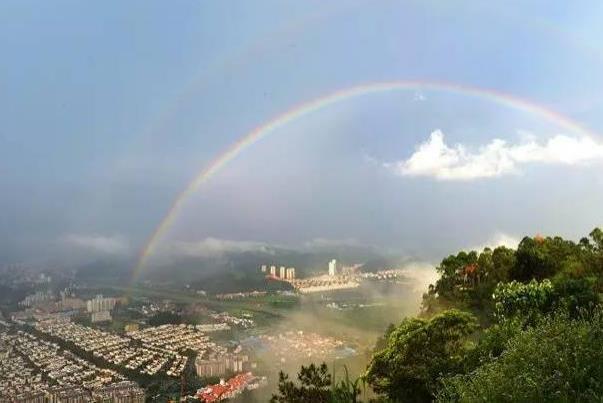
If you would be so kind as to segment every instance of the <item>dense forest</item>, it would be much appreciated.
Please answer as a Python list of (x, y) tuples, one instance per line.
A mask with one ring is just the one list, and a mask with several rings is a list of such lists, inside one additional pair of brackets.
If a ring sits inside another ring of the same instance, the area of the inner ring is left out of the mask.
[[(437, 268), (440, 278), (424, 293), (420, 317), (403, 319), (401, 323), (391, 325), (377, 342), (365, 373), (360, 379), (334, 379), (326, 365), (302, 367), (296, 380), (281, 372), (278, 393), (272, 397), (272, 402), (356, 402), (367, 400), (378, 402), (490, 402), (532, 402), (536, 401), (569, 402), (603, 402), (603, 309), (599, 298), (603, 290), (603, 231), (597, 228), (577, 243), (560, 237), (525, 237), (515, 250), (504, 247), (459, 253), (445, 258)], [(369, 387), (376, 395), (368, 399), (363, 391)]]

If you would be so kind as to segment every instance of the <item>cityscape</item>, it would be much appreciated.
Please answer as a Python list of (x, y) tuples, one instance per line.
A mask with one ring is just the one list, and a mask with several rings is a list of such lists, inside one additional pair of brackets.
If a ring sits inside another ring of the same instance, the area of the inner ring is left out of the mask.
[(352, 403), (603, 402), (603, 1), (453, 1), (257, 0), (251, 1), (145, 1), (1, 0), (0, 13), (0, 403)]
[[(356, 338), (337, 337), (306, 329), (281, 328), (273, 319), (274, 311), (268, 319), (259, 315), (256, 307), (276, 301), (297, 304), (304, 295), (320, 295), (323, 299), (326, 293), (359, 288), (363, 284), (378, 282), (407, 286), (409, 281), (403, 270), (361, 271), (361, 264), (341, 265), (331, 258), (315, 275), (298, 278), (294, 267), (262, 264), (254, 270), (270, 284), (287, 283), (289, 290), (266, 291), (262, 289), (232, 293), (211, 293), (186, 287), (172, 292), (195, 302), (179, 310), (180, 298), (171, 299), (167, 293), (159, 298), (123, 293), (116, 293), (116, 289), (105, 289), (114, 296), (106, 296), (68, 278), (45, 273), (30, 278), (30, 269), (22, 269), (22, 276), (13, 276), (9, 285), (23, 289), (33, 287), (36, 291), (2, 309), (3, 316), (0, 325), (0, 348), (4, 369), (0, 398), (9, 401), (45, 402), (50, 401), (91, 402), (98, 401), (143, 402), (149, 399), (148, 390), (167, 383), (172, 385), (173, 395), (210, 402), (235, 398), (244, 392), (261, 391), (275, 382), (275, 371), (318, 358), (343, 361), (357, 358), (362, 345)], [(242, 304), (248, 308), (244, 312), (216, 311), (214, 305)], [(334, 303), (328, 298), (319, 304), (328, 310)], [(70, 284), (56, 293), (54, 285), (66, 283)]]

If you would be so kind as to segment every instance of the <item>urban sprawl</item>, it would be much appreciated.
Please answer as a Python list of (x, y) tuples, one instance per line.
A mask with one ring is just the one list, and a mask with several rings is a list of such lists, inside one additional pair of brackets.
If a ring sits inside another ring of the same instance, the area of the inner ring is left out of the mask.
[[(267, 378), (258, 367), (258, 354), (267, 354), (274, 366), (284, 365), (289, 360), (310, 360), (315, 357), (335, 359), (357, 354), (343, 340), (300, 330), (251, 332), (257, 326), (252, 312), (241, 312), (237, 314), (209, 309), (201, 304), (193, 305), (207, 319), (200, 323), (175, 323), (153, 324), (150, 318), (175, 311), (175, 304), (168, 299), (143, 300), (133, 304), (125, 297), (108, 297), (98, 294), (83, 299), (77, 286), (72, 285), (57, 293), (50, 291), (51, 276), (41, 275), (12, 280), (34, 285), (38, 290), (24, 297), (12, 312), (0, 314), (0, 402), (142, 402), (149, 398), (145, 385), (157, 379), (166, 379), (182, 386), (181, 398), (210, 402), (231, 399), (246, 390), (255, 390), (267, 384)], [(284, 295), (304, 294), (357, 287), (364, 280), (396, 280), (401, 273), (395, 269), (374, 273), (361, 273), (356, 266), (339, 266), (336, 260), (330, 260), (326, 274), (297, 279), (295, 267), (261, 265), (259, 271), (270, 280), (289, 282), (295, 291), (280, 292)], [(254, 291), (214, 294), (215, 301), (265, 297), (269, 293), (263, 289)], [(191, 376), (208, 381), (194, 392), (184, 395), (184, 387)], [(124, 313), (141, 318), (125, 321), (117, 329), (115, 319)], [(206, 291), (192, 290), (193, 295), (206, 297)], [(232, 330), (239, 332), (236, 338), (231, 337)]]

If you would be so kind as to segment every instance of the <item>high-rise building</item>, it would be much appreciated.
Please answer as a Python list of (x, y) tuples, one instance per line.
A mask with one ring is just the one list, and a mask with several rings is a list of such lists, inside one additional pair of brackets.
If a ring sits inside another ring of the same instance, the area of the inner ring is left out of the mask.
[(243, 366), (248, 360), (248, 356), (244, 354), (232, 354), (228, 353), (220, 356), (212, 356), (206, 359), (196, 357), (195, 364), (197, 375), (201, 377), (212, 376), (223, 376), (227, 371), (238, 372), (243, 371)]
[(295, 268), (291, 267), (286, 269), (286, 279), (289, 280), (294, 280), (295, 278)]
[(66, 402), (79, 403), (84, 403), (90, 401), (88, 392), (84, 389), (80, 387), (76, 386), (55, 386), (47, 391), (47, 402), (52, 403)]
[(279, 277), (282, 279), (285, 279), (286, 277), (286, 270), (285, 266), (281, 266), (280, 269), (279, 273)]
[(107, 311), (111, 311), (115, 306), (117, 302), (117, 298), (105, 298), (101, 295), (97, 295), (96, 297), (92, 299), (87, 301), (86, 305), (87, 307), (87, 311), (91, 313), (96, 312)]
[(271, 276), (276, 277), (276, 265), (275, 267), (274, 265), (270, 267), (270, 272)]
[(267, 271), (267, 265), (261, 265), (261, 272), (264, 273)]
[(332, 259), (329, 263), (328, 268), (328, 272), (329, 276), (335, 276), (337, 273), (337, 263), (336, 259)]
[(50, 291), (46, 292), (39, 291), (34, 294), (27, 296), (22, 302), (18, 303), (23, 306), (29, 307), (37, 305), (45, 304), (48, 302), (53, 300), (54, 298), (53, 294)]

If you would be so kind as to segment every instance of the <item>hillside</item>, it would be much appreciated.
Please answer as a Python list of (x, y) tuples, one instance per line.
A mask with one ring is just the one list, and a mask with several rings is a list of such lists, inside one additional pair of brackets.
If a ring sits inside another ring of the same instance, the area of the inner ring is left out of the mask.
[[(589, 235), (576, 242), (558, 237), (524, 237), (516, 249), (501, 247), (480, 251), (463, 251), (445, 258), (437, 268), (440, 278), (424, 293), (421, 317), (404, 319), (401, 323), (391, 325), (377, 342), (362, 381), (378, 396), (370, 401), (444, 402), (523, 401), (602, 401), (603, 394), (603, 309), (599, 295), (603, 292), (603, 231), (596, 227)], [(272, 402), (323, 401), (356, 402), (368, 399), (360, 386), (360, 380), (351, 380), (346, 377), (333, 379), (326, 366), (301, 367), (299, 383), (281, 374), (279, 393), (273, 396)]]

